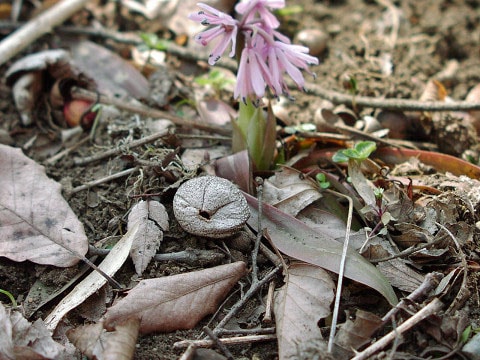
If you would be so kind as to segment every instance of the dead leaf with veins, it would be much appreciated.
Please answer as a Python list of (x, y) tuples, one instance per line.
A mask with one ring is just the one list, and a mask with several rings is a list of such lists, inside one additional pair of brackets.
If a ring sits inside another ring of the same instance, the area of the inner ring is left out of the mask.
[(294, 169), (288, 167), (284, 167), (279, 171), (275, 175), (264, 181), (263, 190), (264, 201), (269, 204), (292, 216), (296, 216), (299, 212), (315, 201), (322, 197), (316, 182), (311, 178)]
[(90, 358), (94, 358), (98, 360), (128, 360), (133, 359), (135, 351), (136, 341), (138, 337), (139, 324), (139, 320), (134, 318), (129, 318), (122, 323), (117, 325), (113, 331), (106, 332), (103, 327), (103, 323), (89, 324), (67, 331), (67, 336), (72, 343), (84, 354)]
[(41, 319), (39, 319), (33, 323), (28, 322), (18, 310), (6, 309), (0, 302), (0, 359), (22, 359), (26, 360), (33, 359), (52, 359), (65, 358), (67, 351), (63, 346), (52, 339), (52, 336)]
[(360, 309), (356, 312), (354, 320), (348, 318), (346, 322), (341, 326), (335, 338), (334, 342), (337, 347), (334, 351), (334, 356), (337, 358), (349, 358), (354, 355), (354, 351), (371, 341), (372, 335), (382, 326), (382, 319), (372, 313)]
[(163, 239), (163, 231), (168, 231), (169, 227), (168, 216), (164, 206), (159, 201), (141, 201), (133, 207), (128, 218), (128, 229), (138, 224), (139, 228), (133, 241), (132, 246), (130, 251), (130, 255), (134, 263), (137, 274), (141, 276), (153, 257), (154, 257)]
[(276, 291), (274, 308), (278, 342), (279, 354), (280, 360), (294, 358), (297, 353), (297, 347), (315, 340), (322, 338), (318, 324), (319, 320), (326, 318), (331, 314), (330, 307), (334, 298), (335, 290), (335, 286), (329, 274), (320, 267), (303, 263), (297, 263), (292, 265), (288, 268), (284, 286)]
[(108, 309), (105, 318), (105, 327), (109, 329), (114, 327), (120, 322), (132, 317), (140, 319), (140, 333), (167, 332), (183, 329), (191, 329), (205, 316), (216, 311), (220, 302), (224, 299), (236, 282), (246, 274), (246, 265), (242, 262), (236, 262), (203, 270), (159, 278), (144, 280), (128, 292), (127, 296)]
[(0, 255), (18, 262), (28, 260), (37, 263), (65, 267), (75, 265), (88, 250), (88, 240), (85, 234), (83, 226), (62, 196), (60, 184), (47, 177), (44, 167), (24, 155), (21, 150), (0, 144)]

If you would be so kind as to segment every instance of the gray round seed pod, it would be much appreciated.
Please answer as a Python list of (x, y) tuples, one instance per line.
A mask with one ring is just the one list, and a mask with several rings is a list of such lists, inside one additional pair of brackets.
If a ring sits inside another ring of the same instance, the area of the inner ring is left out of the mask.
[(180, 186), (175, 195), (173, 201), (173, 208), (175, 217), (183, 229), (191, 234), (213, 238), (224, 238), (235, 234), (244, 226), (250, 215), (249, 208), (245, 198), (237, 187), (229, 181), (223, 178), (212, 176), (205, 176), (189, 180)]

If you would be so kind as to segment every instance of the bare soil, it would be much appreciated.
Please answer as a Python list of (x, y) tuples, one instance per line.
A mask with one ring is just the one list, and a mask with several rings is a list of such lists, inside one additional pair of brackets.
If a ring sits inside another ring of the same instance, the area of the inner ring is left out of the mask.
[[(328, 89), (348, 93), (352, 78), (356, 83), (358, 95), (386, 98), (419, 99), (424, 90), (426, 83), (454, 63), (458, 70), (441, 79), (449, 96), (457, 100), (463, 100), (470, 89), (480, 82), (480, 2), (475, 0), (377, 1), (323, 1), (303, 0), (286, 4), (303, 6), (303, 12), (286, 16), (281, 29), (292, 36), (305, 29), (319, 29), (327, 34), (327, 48), (320, 56), (320, 64), (313, 69), (317, 76), (315, 81)], [(66, 199), (83, 224), (92, 245), (125, 232), (127, 212), (138, 199), (132, 195), (159, 193), (156, 197), (168, 208), (172, 228), (161, 245), (160, 253), (179, 251), (189, 248), (200, 249), (216, 249), (222, 246), (215, 242), (186, 234), (179, 228), (171, 211), (171, 202), (176, 187), (168, 188), (187, 173), (161, 172), (156, 168), (145, 168), (141, 178), (138, 174), (112, 181), (85, 191), (69, 193), (72, 188), (131, 166), (129, 157), (116, 157), (76, 167), (72, 159), (80, 158), (118, 146), (119, 141), (127, 136), (136, 139), (148, 134), (147, 129), (132, 114), (124, 113), (115, 121), (117, 132), (107, 131), (113, 127), (101, 126), (97, 131), (96, 147), (87, 142), (53, 165), (44, 164), (46, 158), (51, 157), (51, 142), (55, 140), (55, 133), (46, 131), (47, 113), (38, 113), (37, 123), (30, 127), (21, 126), (18, 114), (13, 104), (11, 91), (3, 76), (0, 88), (0, 127), (11, 136), (3, 142), (25, 149), (26, 154), (46, 166), (47, 174), (64, 185)], [(8, 290), (21, 304), (38, 279), (52, 289), (64, 286), (83, 265), (66, 269), (54, 269), (27, 262), (16, 263), (1, 257), (0, 262), (0, 288)], [(135, 359), (177, 359), (183, 351), (173, 349), (173, 344), (179, 340), (196, 338), (208, 319), (192, 330), (140, 336)], [(286, 126), (312, 121), (318, 108), (325, 104), (318, 96), (293, 91), (296, 101), (285, 105), (288, 115), (283, 120)], [(144, 273), (144, 278), (165, 276), (215, 265), (231, 259), (224, 258), (201, 264), (184, 264), (176, 262), (153, 262)], [(277, 359), (275, 342), (231, 347), (237, 359)], [(473, 294), (464, 309), (473, 323), (480, 327), (480, 320), (477, 276), (473, 272), (468, 280)], [(130, 261), (116, 275), (117, 280), (129, 287), (137, 280), (133, 266)], [(31, 46), (22, 55), (55, 45), (62, 34), (52, 34), (41, 39), (39, 43)], [(34, 312), (32, 319), (45, 317), (59, 298)], [(74, 325), (87, 321), (79, 310), (68, 316), (68, 323)], [(169, 61), (169, 69), (174, 72), (181, 71), (183, 59), (172, 56)], [(174, 149), (176, 145), (157, 141), (153, 151), (159, 158), (163, 149)], [(248, 318), (259, 304), (259, 299), (254, 299), (240, 317)], [(249, 259), (248, 251), (231, 249), (232, 259)], [(370, 310), (379, 306), (379, 298), (373, 304), (357, 302), (368, 297), (358, 296), (356, 305)], [(133, 18), (118, 27), (119, 31), (136, 29), (135, 24), (138, 18)], [(357, 115), (376, 115), (375, 108), (357, 109)], [(416, 140), (416, 133), (407, 126), (405, 139)], [(474, 142), (461, 151), (469, 150), (477, 152)], [(238, 297), (238, 290), (228, 302), (233, 303)], [(8, 64), (0, 68), (2, 74), (8, 69)], [(478, 234), (476, 234), (476, 252), (478, 256)], [(39, 137), (31, 144), (26, 144), (35, 136)], [(184, 141), (181, 151), (190, 145)], [(428, 138), (420, 140), (435, 142)], [(394, 26), (398, 20), (398, 31)], [(197, 73), (204, 71), (198, 67)]]

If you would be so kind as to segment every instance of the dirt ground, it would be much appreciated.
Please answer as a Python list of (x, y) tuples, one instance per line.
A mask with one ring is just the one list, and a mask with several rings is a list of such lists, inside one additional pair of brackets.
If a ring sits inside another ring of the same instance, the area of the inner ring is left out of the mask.
[[(357, 95), (379, 98), (420, 99), (429, 79), (440, 78), (450, 98), (463, 101), (471, 88), (480, 83), (480, 2), (475, 0), (377, 1), (323, 1), (303, 0), (294, 2), (288, 0), (286, 5), (301, 5), (304, 11), (284, 16), (281, 30), (294, 37), (304, 29), (321, 29), (326, 35), (326, 48), (319, 56), (320, 64), (312, 69), (318, 77), (308, 80), (328, 89), (350, 94), (352, 79), (356, 82)], [(132, 166), (132, 159), (119, 156), (81, 166), (75, 165), (74, 160), (115, 147), (124, 138), (138, 139), (148, 134), (148, 129), (141, 123), (148, 119), (124, 112), (111, 126), (102, 125), (97, 131), (96, 145), (87, 142), (53, 165), (46, 164), (44, 160), (53, 155), (50, 141), (55, 141), (55, 133), (44, 131), (48, 126), (37, 126), (47, 118), (45, 113), (38, 113), (37, 123), (29, 127), (23, 127), (12, 101), (11, 91), (3, 75), (0, 87), (0, 128), (10, 135), (3, 142), (25, 149), (26, 154), (46, 166), (47, 174), (64, 186), (66, 199), (83, 224), (91, 245), (124, 234), (129, 208), (138, 200), (133, 195), (160, 193), (155, 198), (165, 204), (170, 216), (170, 231), (165, 234), (159, 253), (180, 251), (187, 248), (200, 249), (216, 249), (223, 247), (213, 241), (188, 235), (176, 224), (171, 209), (175, 181), (181, 178), (185, 173), (145, 167), (141, 175), (136, 174), (100, 185), (85, 191), (69, 193), (71, 189), (98, 178)], [(55, 269), (30, 263), (17, 263), (0, 257), (0, 288), (9, 290), (20, 303), (24, 301), (35, 282), (40, 280), (51, 289), (60, 287), (71, 279), (81, 266), (65, 269)], [(193, 330), (141, 336), (138, 341), (135, 359), (177, 359), (183, 351), (172, 348), (176, 341), (196, 338), (209, 319), (206, 319)], [(286, 126), (313, 122), (319, 109), (325, 106), (325, 101), (314, 94), (292, 91), (297, 101), (283, 103), (287, 116), (279, 116)], [(212, 266), (227, 261), (222, 256), (207, 263), (185, 264), (177, 262), (152, 262), (144, 273), (144, 278), (160, 277)], [(277, 359), (276, 342), (231, 347), (236, 359)], [(476, 273), (472, 273), (469, 282), (473, 294), (464, 310), (472, 322), (480, 326), (479, 302)], [(156, 142), (150, 150), (153, 157), (161, 158), (165, 151), (171, 151), (180, 143), (180, 154), (193, 143), (178, 138), (174, 144)], [(129, 287), (137, 280), (132, 263), (128, 261), (116, 276), (117, 281)], [(23, 55), (37, 50), (56, 46), (63, 35), (54, 33), (28, 48)], [(436, 142), (427, 135), (421, 139), (413, 126), (403, 124), (401, 119), (393, 128), (406, 126), (403, 139)], [(470, 134), (465, 146), (455, 155), (464, 157), (467, 150), (475, 157), (478, 152), (475, 135)], [(181, 72), (186, 61), (180, 57), (171, 56), (168, 63), (171, 71)], [(58, 297), (34, 313), (31, 319), (44, 318), (58, 301)], [(77, 324), (86, 321), (81, 309), (67, 316), (69, 324)], [(130, 31), (140, 27), (136, 17), (118, 27), (118, 31)], [(254, 317), (254, 312), (260, 300), (255, 298), (241, 316), (245, 318)], [(231, 248), (231, 257), (248, 261), (249, 252)], [(357, 108), (357, 116), (379, 114), (374, 108)], [(366, 303), (357, 305), (372, 309), (379, 305)], [(120, 49), (125, 47), (108, 41), (109, 46)], [(5, 74), (8, 64), (0, 67), (0, 74)], [(94, 15), (85, 16), (86, 21), (93, 21)], [(188, 74), (184, 87), (193, 78)], [(204, 70), (200, 67), (195, 70), (199, 74)], [(229, 141), (217, 141), (224, 144), (229, 146)], [(159, 35), (166, 35), (167, 31), (159, 31)], [(475, 236), (478, 252), (478, 232)], [(104, 43), (104, 39), (97, 39), (97, 43)], [(166, 106), (168, 112), (176, 109)], [(236, 293), (228, 303), (235, 301)], [(29, 141), (38, 135), (37, 141)]]

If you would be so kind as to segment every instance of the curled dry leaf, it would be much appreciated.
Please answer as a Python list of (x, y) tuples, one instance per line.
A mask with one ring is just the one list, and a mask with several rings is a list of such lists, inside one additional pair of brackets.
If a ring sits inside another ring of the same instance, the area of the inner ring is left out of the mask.
[(7, 310), (0, 302), (0, 359), (56, 359), (61, 357), (61, 355), (66, 355), (66, 349), (61, 345), (53, 340), (51, 334), (40, 319), (32, 323), (28, 322), (19, 311)]
[(309, 177), (304, 176), (300, 171), (288, 167), (284, 167), (279, 171), (275, 175), (264, 181), (264, 201), (269, 204), (292, 216), (296, 216), (299, 212), (315, 201), (322, 197), (314, 180)]
[(372, 313), (358, 309), (355, 315), (355, 320), (348, 319), (342, 326), (336, 336), (334, 342), (339, 348), (334, 349), (334, 354), (339, 358), (349, 358), (354, 355), (354, 350), (358, 349), (362, 346), (371, 341), (371, 337), (379, 328), (382, 324), (382, 319)]
[(215, 160), (214, 164), (215, 174), (218, 176), (229, 180), (236, 184), (241, 190), (249, 194), (253, 193), (252, 165), (248, 154), (248, 150), (244, 150), (239, 152), (229, 155), (219, 159)]
[(135, 237), (130, 251), (130, 255), (134, 263), (137, 274), (141, 275), (146, 268), (158, 249), (163, 238), (163, 231), (168, 231), (169, 227), (168, 219), (168, 215), (163, 205), (157, 201), (141, 201), (132, 208), (128, 218), (128, 229), (138, 224), (139, 230)]
[(318, 325), (318, 321), (325, 318), (331, 314), (330, 306), (334, 298), (335, 285), (326, 271), (317, 266), (302, 263), (293, 264), (288, 268), (284, 286), (276, 291), (274, 313), (275, 311), (276, 330), (278, 342), (280, 359), (289, 359), (294, 358), (297, 353), (297, 346), (310, 343), (313, 340), (321, 338), (321, 334)]
[(173, 208), (176, 219), (184, 230), (195, 235), (216, 238), (221, 238), (230, 236), (235, 234), (244, 226), (250, 215), (248, 206), (244, 197), (238, 188), (228, 180), (219, 177), (211, 176), (205, 176), (192, 179), (181, 185), (175, 195), (173, 202)]
[(134, 317), (140, 319), (140, 333), (148, 333), (157, 331), (164, 332), (193, 328), (203, 317), (216, 311), (218, 306), (238, 280), (246, 274), (246, 265), (242, 262), (235, 263), (223, 265), (199, 271), (160, 278), (143, 280), (129, 292), (127, 296), (107, 310), (105, 321), (105, 326), (108, 330), (127, 318)]
[(128, 360), (133, 359), (134, 355), (136, 342), (140, 323), (138, 319), (130, 318), (124, 322), (117, 325), (113, 331), (108, 332), (104, 330), (103, 323), (91, 324), (67, 331), (67, 337), (79, 350), (90, 358), (94, 358), (98, 360)]
[(80, 256), (84, 256), (88, 249), (88, 240), (85, 234), (82, 223), (78, 219), (62, 196), (60, 185), (46, 176), (44, 168), (25, 156), (20, 149), (0, 145), (0, 255), (15, 261), (29, 260), (41, 264), (48, 264), (63, 267), (72, 266), (80, 260)]

